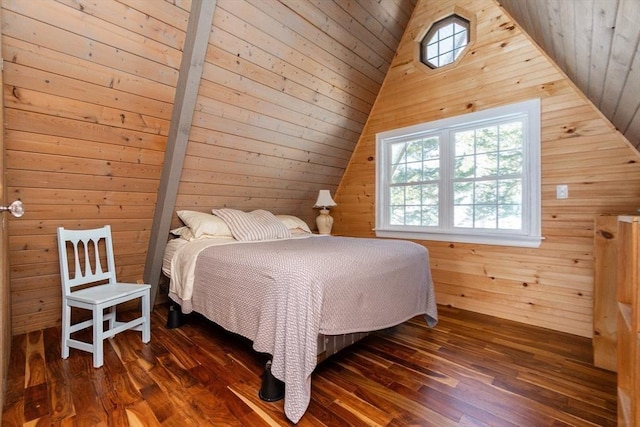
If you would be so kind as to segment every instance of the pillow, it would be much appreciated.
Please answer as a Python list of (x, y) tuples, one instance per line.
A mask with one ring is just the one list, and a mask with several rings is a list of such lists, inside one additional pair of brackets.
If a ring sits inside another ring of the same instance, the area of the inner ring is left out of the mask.
[(177, 211), (177, 215), (190, 230), (193, 234), (193, 238), (200, 239), (204, 234), (218, 237), (233, 237), (231, 231), (227, 225), (222, 219), (208, 213), (185, 210)]
[(189, 241), (204, 239), (233, 239), (233, 236), (231, 235), (229, 229), (229, 235), (220, 235), (202, 234), (199, 238), (195, 238), (190, 228), (185, 226), (170, 230), (170, 233), (183, 239)]
[(194, 236), (189, 227), (185, 226), (183, 226), (178, 228), (170, 230), (170, 233), (183, 239), (188, 240), (190, 241), (195, 239)]
[(291, 233), (312, 233), (307, 223), (301, 219), (295, 216), (291, 215), (276, 215), (276, 219), (277, 218), (289, 229)]
[(233, 237), (240, 241), (251, 241), (266, 240), (288, 238), (292, 237), (291, 233), (287, 227), (270, 212), (265, 210), (255, 210), (251, 212), (246, 212), (233, 209), (224, 208), (211, 210), (213, 214), (223, 219), (231, 230)]

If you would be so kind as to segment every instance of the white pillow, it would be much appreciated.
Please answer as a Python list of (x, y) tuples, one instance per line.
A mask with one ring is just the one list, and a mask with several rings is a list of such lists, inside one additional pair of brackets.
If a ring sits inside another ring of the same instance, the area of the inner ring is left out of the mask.
[(193, 234), (188, 226), (183, 226), (178, 228), (170, 230), (170, 233), (183, 239), (190, 241), (195, 239), (194, 235)]
[(295, 216), (291, 215), (275, 215), (292, 233), (301, 232), (312, 233), (307, 223), (301, 219)]
[(287, 227), (270, 212), (265, 210), (255, 210), (251, 212), (246, 212), (233, 209), (223, 208), (211, 210), (213, 214), (223, 219), (231, 230), (233, 237), (240, 241), (253, 241), (279, 239), (292, 237), (291, 233)]
[(170, 230), (170, 233), (183, 239), (189, 241), (204, 239), (233, 239), (233, 235), (218, 235), (202, 234), (198, 239), (194, 236), (190, 228), (186, 226), (183, 226), (178, 228)]
[(187, 210), (177, 211), (177, 215), (190, 230), (193, 234), (193, 238), (198, 239), (205, 235), (209, 235), (219, 237), (233, 237), (232, 232), (224, 221), (218, 217), (207, 213)]

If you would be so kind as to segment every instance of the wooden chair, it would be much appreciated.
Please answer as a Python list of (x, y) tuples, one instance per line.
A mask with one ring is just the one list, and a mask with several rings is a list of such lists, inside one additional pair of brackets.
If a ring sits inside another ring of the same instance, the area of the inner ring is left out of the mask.
[[(103, 342), (105, 338), (110, 338), (125, 330), (132, 329), (142, 331), (142, 343), (150, 342), (150, 285), (146, 284), (117, 283), (110, 225), (101, 228), (86, 230), (69, 230), (59, 227), (57, 231), (62, 291), (62, 359), (69, 357), (69, 347), (93, 353), (93, 366), (97, 368), (103, 366)], [(120, 322), (116, 320), (116, 305), (133, 300), (141, 298), (141, 316), (128, 322)], [(71, 323), (72, 306), (92, 311), (92, 318), (75, 324)], [(92, 344), (71, 338), (71, 334), (93, 326)], [(108, 321), (108, 329), (104, 330), (104, 321)], [(106, 259), (106, 271), (102, 265)], [(70, 263), (71, 247), (73, 258)]]

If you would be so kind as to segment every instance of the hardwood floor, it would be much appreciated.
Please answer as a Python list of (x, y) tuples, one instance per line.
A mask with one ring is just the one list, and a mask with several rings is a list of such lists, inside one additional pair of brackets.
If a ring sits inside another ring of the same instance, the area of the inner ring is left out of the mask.
[[(446, 307), (439, 307), (440, 323), (431, 331), (419, 317), (389, 330), (376, 333), (322, 363), (313, 375), (311, 403), (299, 426), (440, 426), (614, 426), (616, 417), (616, 374), (591, 365), (591, 340)], [(265, 357), (252, 351), (249, 342), (228, 333), (198, 316), (192, 316), (182, 328), (169, 330), (165, 328), (167, 307), (156, 307), (153, 316), (151, 344), (142, 345), (139, 333), (128, 331), (117, 336), (105, 346), (105, 365), (99, 369), (93, 369), (90, 354), (71, 349), (69, 360), (60, 359), (59, 330), (52, 328), (14, 337), (2, 426), (42, 425), (181, 426), (233, 426), (290, 425), (283, 413), (283, 401), (268, 404), (257, 397)]]

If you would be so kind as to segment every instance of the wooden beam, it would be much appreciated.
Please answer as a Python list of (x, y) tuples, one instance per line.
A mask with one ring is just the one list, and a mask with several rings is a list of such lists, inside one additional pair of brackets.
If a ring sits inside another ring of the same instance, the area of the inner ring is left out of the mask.
[(175, 204), (193, 116), (209, 38), (212, 28), (213, 17), (216, 6), (216, 0), (194, 0), (191, 8), (176, 91), (164, 160), (147, 254), (143, 280), (151, 285), (151, 306), (155, 303), (161, 271), (163, 256)]

